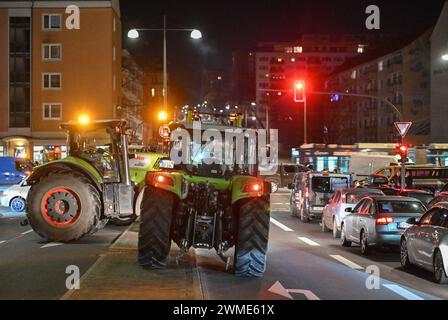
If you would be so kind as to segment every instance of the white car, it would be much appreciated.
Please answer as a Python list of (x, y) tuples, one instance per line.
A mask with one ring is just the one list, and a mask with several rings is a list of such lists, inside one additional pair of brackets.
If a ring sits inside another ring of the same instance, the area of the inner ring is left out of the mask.
[(350, 208), (353, 209), (361, 199), (371, 195), (385, 195), (381, 190), (374, 189), (360, 188), (353, 188), (351, 189), (341, 189), (335, 192), (335, 193), (323, 210), (322, 223), (322, 231), (327, 232), (332, 231), (335, 239), (340, 237), (341, 227), (341, 223), (344, 218), (347, 214), (346, 209)]
[(14, 185), (10, 187), (4, 191), (0, 198), (0, 205), (4, 207), (9, 207), (14, 212), (24, 212), (26, 208), (26, 199), (29, 191), (31, 187), (27, 185), (26, 180), (24, 180), (18, 184)]

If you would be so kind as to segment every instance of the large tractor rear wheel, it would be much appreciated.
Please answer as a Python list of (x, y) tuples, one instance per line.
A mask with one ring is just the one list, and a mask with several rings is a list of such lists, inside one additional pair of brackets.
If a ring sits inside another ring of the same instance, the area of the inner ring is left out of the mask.
[(91, 233), (95, 232), (106, 223), (100, 221), (101, 213), (101, 204), (100, 195), (98, 191), (91, 181), (82, 175), (70, 172), (54, 172), (42, 178), (32, 186), (27, 200), (28, 208), (28, 220), (35, 232), (48, 241), (68, 242), (77, 240)]
[(140, 227), (138, 243), (138, 260), (140, 265), (145, 268), (154, 269), (163, 269), (167, 267), (171, 245), (171, 225), (173, 213), (174, 197), (171, 193), (159, 189), (151, 188), (146, 188), (141, 208)]
[(238, 221), (238, 226), (234, 265), (236, 275), (244, 277), (260, 277), (265, 273), (266, 257), (268, 245), (270, 218), (269, 200), (262, 198), (255, 198), (253, 199), (245, 200), (240, 207)]

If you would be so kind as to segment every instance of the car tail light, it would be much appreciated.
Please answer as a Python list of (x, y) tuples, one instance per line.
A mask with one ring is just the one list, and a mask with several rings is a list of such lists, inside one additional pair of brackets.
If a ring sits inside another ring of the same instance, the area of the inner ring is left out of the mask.
[(376, 221), (376, 225), (388, 225), (394, 222), (394, 219), (390, 217), (380, 216), (381, 217), (377, 217)]
[(157, 174), (155, 175), (154, 176), (154, 185), (161, 185), (159, 184), (174, 186), (174, 181), (171, 177), (163, 175)]
[(245, 186), (243, 190), (243, 192), (263, 192), (263, 184), (260, 182), (255, 182)]

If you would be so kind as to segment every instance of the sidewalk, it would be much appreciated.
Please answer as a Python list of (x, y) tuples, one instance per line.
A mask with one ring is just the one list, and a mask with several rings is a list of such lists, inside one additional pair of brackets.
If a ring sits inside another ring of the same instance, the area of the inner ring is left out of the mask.
[(203, 300), (203, 295), (198, 272), (196, 268), (196, 258), (193, 250), (183, 258), (180, 264), (176, 265), (175, 258), (179, 250), (174, 244), (171, 251), (170, 266), (165, 270), (145, 270), (138, 265), (137, 256), (138, 222), (125, 231), (120, 237), (110, 248), (108, 252), (99, 259), (81, 278), (81, 289), (68, 291), (61, 299), (66, 300), (189, 300)]

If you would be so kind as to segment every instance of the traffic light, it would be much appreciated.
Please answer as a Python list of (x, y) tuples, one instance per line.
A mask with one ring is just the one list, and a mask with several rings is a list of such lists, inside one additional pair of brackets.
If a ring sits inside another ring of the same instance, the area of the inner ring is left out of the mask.
[(306, 93), (305, 82), (303, 81), (296, 81), (294, 84), (294, 101), (297, 102), (301, 103), (306, 101)]
[(408, 156), (409, 146), (406, 144), (401, 144), (396, 147), (396, 154), (400, 156), (401, 158), (401, 162), (405, 163), (408, 161), (407, 154)]

